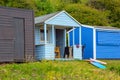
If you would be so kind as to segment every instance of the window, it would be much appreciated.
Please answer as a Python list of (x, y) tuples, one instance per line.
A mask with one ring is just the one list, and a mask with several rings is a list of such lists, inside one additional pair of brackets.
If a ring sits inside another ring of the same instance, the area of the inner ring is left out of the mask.
[[(40, 39), (43, 43), (44, 41), (44, 30), (42, 29), (40, 29)], [(47, 33), (46, 32), (47, 35), (47, 41), (49, 41), (49, 37), (48, 30), (46, 31)]]
[(40, 37), (41, 41), (44, 41), (44, 30), (40, 30)]

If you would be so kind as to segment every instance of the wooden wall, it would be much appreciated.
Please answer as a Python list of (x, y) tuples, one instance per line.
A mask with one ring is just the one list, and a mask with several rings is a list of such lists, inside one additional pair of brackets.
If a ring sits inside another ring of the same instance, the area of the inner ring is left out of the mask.
[(110, 30), (96, 29), (96, 58), (99, 59), (120, 59), (120, 30), (111, 30), (113, 29)]
[[(14, 61), (18, 62), (29, 61), (33, 61), (34, 57), (34, 15), (32, 10), (28, 10), (13, 8), (0, 7), (0, 62), (5, 62)], [(18, 30), (22, 28), (21, 24), (20, 26), (19, 22), (17, 26), (17, 23), (15, 27), (15, 18), (21, 19), (23, 20), (23, 28), (21, 31), (18, 31), (17, 32), (16, 27), (20, 27), (21, 27), (21, 28), (17, 28), (19, 29)], [(22, 52), (18, 54), (20, 55), (16, 55), (18, 50), (20, 51), (21, 44), (23, 44), (24, 48), (25, 49), (21, 49), (25, 51)], [(19, 38), (19, 42), (16, 36), (20, 36), (19, 35), (23, 38), (21, 38), (17, 37)], [(20, 44), (16, 47), (15, 45), (17, 44), (15, 44), (16, 42)], [(18, 56), (23, 55), (23, 57), (21, 58)]]

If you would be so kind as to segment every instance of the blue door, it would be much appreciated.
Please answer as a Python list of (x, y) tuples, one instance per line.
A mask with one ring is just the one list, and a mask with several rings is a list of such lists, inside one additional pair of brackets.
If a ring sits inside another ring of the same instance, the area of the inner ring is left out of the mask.
[(82, 51), (83, 57), (83, 59), (86, 59), (93, 58), (93, 29), (91, 28), (85, 27), (81, 27), (81, 31), (82, 45), (84, 46)]
[(56, 46), (60, 48), (60, 56), (63, 57), (64, 55), (65, 42), (65, 38), (64, 33), (65, 35), (64, 30), (65, 29), (56, 29)]

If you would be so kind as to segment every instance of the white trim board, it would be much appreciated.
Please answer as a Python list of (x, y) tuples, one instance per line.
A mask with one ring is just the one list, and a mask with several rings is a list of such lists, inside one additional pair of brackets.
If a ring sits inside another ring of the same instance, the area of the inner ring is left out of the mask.
[[(55, 24), (51, 24), (45, 23), (49, 25), (59, 26), (63, 26), (67, 28), (72, 28), (74, 26), (66, 25), (61, 25), (63, 24), (59, 25)], [(76, 25), (76, 27), (77, 27), (77, 26)]]
[(64, 33), (65, 41), (65, 48), (67, 46), (66, 43), (66, 29), (64, 29)]
[(81, 26), (79, 29), (79, 45), (82, 46), (82, 37)]
[(59, 15), (65, 11), (62, 11), (60, 12), (54, 16), (46, 20), (45, 23), (48, 24), (46, 23)]
[(69, 36), (70, 38), (69, 33), (67, 33), (68, 37), (68, 46), (70, 46), (70, 42), (69, 38)]
[[(73, 30), (73, 46), (75, 44), (74, 39), (75, 39), (74, 34), (75, 31)], [(72, 28), (74, 29), (74, 27)]]
[(81, 26), (81, 22), (80, 24), (78, 21), (65, 11), (64, 11), (69, 17), (70, 15), (71, 20), (72, 19)]
[(91, 28), (95, 28), (92, 26), (82, 24), (81, 27)]
[(112, 31), (120, 31), (120, 29), (109, 29), (99, 28), (95, 28), (96, 30), (103, 31), (109, 30)]
[(96, 29), (94, 27), (93, 32), (93, 58), (96, 59)]
[(74, 28), (70, 29), (70, 30), (66, 32), (69, 33), (75, 29), (76, 28), (72, 29)]

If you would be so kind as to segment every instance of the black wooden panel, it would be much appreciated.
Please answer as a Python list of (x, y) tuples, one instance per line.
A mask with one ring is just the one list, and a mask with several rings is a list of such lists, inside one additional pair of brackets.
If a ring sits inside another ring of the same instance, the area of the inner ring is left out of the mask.
[(0, 39), (9, 39), (7, 40), (11, 39), (14, 39), (14, 28), (4, 27), (5, 26), (1, 27), (0, 28)]
[[(14, 37), (15, 37), (14, 33), (15, 29), (14, 31), (14, 26), (12, 25), (12, 21), (13, 22), (11, 17), (6, 15), (6, 16), (0, 14), (0, 62), (7, 61), (13, 61), (14, 59), (13, 60), (14, 48)], [(2, 13), (1, 10), (0, 13)]]
[(14, 40), (12, 39), (0, 39), (0, 54), (3, 53), (8, 53), (13, 54), (14, 52)]
[[(0, 7), (0, 42), (1, 46), (0, 47), (0, 51), (3, 51), (0, 54), (0, 62), (5, 60), (9, 61), (9, 60), (12, 61), (12, 60), (20, 58), (24, 60), (25, 57), (26, 61), (30, 61), (30, 58), (34, 58), (34, 15), (32, 10), (19, 9), (17, 8)], [(24, 21), (20, 20), (20, 24), (18, 24), (15, 19), (12, 18), (16, 18), (14, 17), (21, 19), (25, 19), (23, 20)], [(19, 27), (18, 28), (18, 30), (21, 30), (17, 32), (15, 27)], [(20, 25), (21, 25), (23, 24), (23, 25), (22, 29)], [(24, 43), (23, 44), (19, 46), (20, 43)], [(19, 37), (17, 36), (14, 35), (19, 35)], [(15, 51), (17, 54), (14, 54)], [(15, 25), (14, 23), (16, 23), (16, 26)], [(11, 56), (14, 55), (14, 57)], [(18, 59), (17, 61), (19, 62)], [(17, 53), (18, 51), (19, 53)], [(4, 60), (2, 60), (3, 58)], [(25, 31), (22, 31), (23, 30)], [(4, 59), (5, 58), (7, 59)]]
[(15, 55), (8, 53), (0, 53), (0, 62), (8, 62), (12, 61), (10, 62), (15, 61), (13, 60), (14, 56)]
[(13, 59), (18, 60), (22, 59), (23, 61), (24, 57), (24, 19), (22, 18), (12, 18), (14, 19), (15, 33), (15, 52), (14, 56), (15, 58)]

